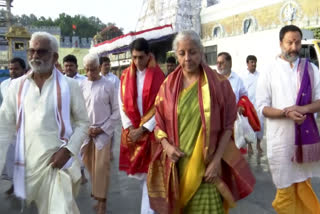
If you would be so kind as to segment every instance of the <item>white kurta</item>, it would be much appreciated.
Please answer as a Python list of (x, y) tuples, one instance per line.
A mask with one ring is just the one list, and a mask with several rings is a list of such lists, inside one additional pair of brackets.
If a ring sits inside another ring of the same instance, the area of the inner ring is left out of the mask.
[[(14, 162), (15, 146), (15, 142), (16, 138), (14, 137), (11, 141), (8, 150), (6, 158), (6, 162), (4, 168), (2, 172), (3, 179), (12, 180), (13, 176), (13, 166)], [(3, 81), (0, 86), (0, 91), (2, 99), (4, 99), (7, 93), (7, 91), (11, 82), (11, 78), (10, 78)]]
[(248, 97), (252, 103), (256, 106), (255, 104), (256, 104), (255, 98), (257, 82), (258, 81), (259, 73), (260, 72), (256, 71), (253, 73), (247, 70), (244, 71), (239, 74), (239, 75), (243, 81), (245, 87), (248, 93)]
[[(267, 154), (270, 168), (273, 180), (277, 188), (285, 188), (290, 186), (291, 184), (304, 181), (311, 177), (320, 176), (320, 163), (308, 163), (298, 164), (291, 161), (294, 153), (295, 131), (294, 122), (291, 120), (286, 118), (276, 119), (267, 118), (266, 121), (267, 129), (266, 133), (267, 143)], [(297, 69), (299, 60), (295, 61), (293, 69), (291, 68), (289, 63), (281, 58), (277, 57), (260, 75), (257, 86), (256, 97), (256, 102), (258, 107), (258, 111), (262, 112), (264, 107), (268, 106), (279, 109), (283, 109), (290, 106), (295, 105), (298, 91), (297, 81), (298, 81)], [(320, 81), (318, 69), (313, 64), (314, 76), (313, 96), (312, 97), (313, 101), (320, 99)]]
[(239, 75), (232, 71), (231, 70), (230, 77), (229, 75), (228, 79), (230, 83), (236, 98), (236, 102), (237, 104), (240, 98), (240, 97), (244, 96), (248, 96), (247, 90), (246, 89), (242, 80), (239, 76)]
[[(248, 93), (248, 97), (251, 102), (254, 106), (257, 112), (256, 98), (255, 100), (256, 94), (256, 90), (257, 82), (259, 77), (259, 73), (260, 72), (256, 71), (253, 73), (247, 70), (246, 70), (242, 72), (241, 72), (239, 76), (240, 76), (243, 81), (243, 82)], [(258, 140), (263, 138), (264, 126), (264, 119), (263, 115), (258, 112), (257, 113), (259, 118), (261, 129), (259, 132), (256, 132)]]
[[(67, 199), (74, 202), (72, 194), (72, 184), (75, 184), (80, 178), (80, 167), (77, 158), (81, 144), (86, 136), (88, 130), (89, 122), (82, 93), (77, 82), (71, 78), (67, 78), (68, 84), (70, 88), (70, 115), (73, 132), (66, 147), (71, 153), (75, 160), (69, 169), (62, 170), (52, 169), (48, 164), (51, 157), (58, 150), (62, 144), (58, 136), (59, 132), (56, 120), (54, 97), (54, 82), (52, 75), (44, 82), (41, 92), (29, 74), (30, 86), (24, 98), (25, 126), (25, 138), (26, 184), (26, 196), (28, 202), (36, 201), (40, 213), (51, 213), (55, 211), (51, 209), (55, 201), (59, 195), (61, 200)], [(17, 96), (21, 81), (25, 77), (21, 77), (12, 81), (6, 97), (0, 110), (0, 144), (2, 149), (0, 151), (0, 170), (2, 169), (6, 151), (9, 141), (15, 133), (16, 119)], [(72, 203), (67, 206), (74, 206), (76, 203)], [(63, 189), (63, 185), (69, 187)], [(60, 207), (62, 210), (63, 202)], [(57, 190), (60, 186), (62, 189)]]
[[(97, 149), (100, 150), (109, 143), (114, 133), (115, 128), (120, 118), (117, 91), (113, 86), (113, 83), (103, 77), (99, 80), (93, 81), (85, 80), (80, 84), (85, 100), (89, 118), (90, 119), (91, 127), (100, 127), (104, 132), (93, 139), (94, 142)], [(90, 140), (89, 137), (85, 140), (85, 144), (89, 143)]]
[(1, 83), (0, 88), (1, 91), (0, 91), (3, 98), (4, 98), (7, 93), (7, 91), (11, 81), (11, 78), (9, 78), (5, 80)]
[(76, 73), (76, 75), (72, 78), (78, 81), (78, 83), (81, 83), (82, 81), (87, 79), (87, 77), (78, 73)]
[[(114, 74), (110, 72), (109, 72), (105, 75), (104, 76), (105, 78), (112, 82), (117, 90), (118, 90), (119, 85), (120, 81), (118, 77)], [(102, 73), (101, 75), (103, 76)]]
[(2, 103), (7, 92), (7, 90), (10, 84), (11, 80), (11, 78), (7, 79), (2, 82), (1, 81), (0, 88), (0, 105), (1, 107), (1, 103)]

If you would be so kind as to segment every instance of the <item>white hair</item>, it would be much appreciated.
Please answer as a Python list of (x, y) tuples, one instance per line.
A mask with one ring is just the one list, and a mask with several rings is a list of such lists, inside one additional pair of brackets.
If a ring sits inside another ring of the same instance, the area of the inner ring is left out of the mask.
[(48, 40), (50, 44), (51, 50), (52, 51), (56, 53), (58, 53), (58, 45), (59, 47), (57, 39), (53, 35), (46, 32), (36, 32), (34, 33), (33, 33), (29, 42), (30, 47), (31, 45), (31, 43), (36, 40)]
[(90, 53), (86, 55), (85, 55), (83, 59), (83, 62), (84, 66), (85, 66), (92, 63), (97, 66), (101, 65), (100, 64), (99, 62), (99, 58), (98, 54), (94, 53)]
[(177, 51), (178, 45), (178, 44), (180, 41), (189, 39), (195, 43), (196, 45), (200, 50), (200, 52), (203, 52), (203, 45), (202, 45), (200, 37), (195, 31), (191, 30), (184, 30), (186, 31), (179, 32), (176, 36), (173, 42), (172, 47), (175, 52)]

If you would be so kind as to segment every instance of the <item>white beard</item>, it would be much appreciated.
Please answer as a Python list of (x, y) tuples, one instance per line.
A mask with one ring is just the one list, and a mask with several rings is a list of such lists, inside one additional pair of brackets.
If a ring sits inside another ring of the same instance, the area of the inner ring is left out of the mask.
[(222, 75), (226, 75), (230, 73), (231, 72), (229, 72), (225, 70), (221, 70), (217, 69), (218, 73)]
[(293, 56), (292, 56), (288, 53), (283, 50), (282, 51), (282, 55), (287, 61), (291, 62), (291, 63), (296, 61), (298, 59), (299, 55), (300, 54), (297, 54)]
[[(46, 73), (50, 72), (51, 69), (53, 65), (49, 64), (51, 63), (46, 63), (42, 60), (38, 59), (34, 59), (30, 61), (29, 60), (29, 64), (32, 70), (37, 73)], [(40, 63), (40, 65), (37, 64)]]

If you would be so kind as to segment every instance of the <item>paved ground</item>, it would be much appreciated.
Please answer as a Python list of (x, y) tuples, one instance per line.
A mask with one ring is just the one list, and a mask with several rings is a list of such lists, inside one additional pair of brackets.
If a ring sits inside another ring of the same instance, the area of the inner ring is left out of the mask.
[[(256, 177), (257, 182), (253, 193), (245, 199), (237, 203), (237, 207), (231, 210), (230, 214), (274, 214), (271, 204), (275, 194), (275, 188), (272, 182), (270, 172), (269, 172), (267, 160), (265, 155), (260, 156), (256, 155), (250, 157), (246, 156)], [(140, 210), (140, 200), (141, 196), (140, 183), (136, 180), (128, 178), (123, 172), (119, 172), (118, 168), (119, 140), (114, 148), (115, 159), (112, 164), (112, 171), (110, 189), (108, 197), (108, 203), (107, 214), (138, 214)], [(21, 207), (19, 201), (13, 198), (7, 198), (4, 193), (10, 184), (6, 181), (0, 181), (0, 214), (16, 214), (20, 213), (20, 209)], [(78, 196), (77, 201), (80, 210), (82, 214), (89, 214), (94, 213), (92, 207), (94, 202), (90, 197), (90, 184), (88, 183), (83, 185)], [(315, 179), (312, 181), (316, 194), (320, 197), (320, 179)], [(37, 213), (36, 208), (33, 206), (24, 209), (24, 214), (33, 214)], [(265, 150), (265, 142), (263, 142), (264, 152)]]

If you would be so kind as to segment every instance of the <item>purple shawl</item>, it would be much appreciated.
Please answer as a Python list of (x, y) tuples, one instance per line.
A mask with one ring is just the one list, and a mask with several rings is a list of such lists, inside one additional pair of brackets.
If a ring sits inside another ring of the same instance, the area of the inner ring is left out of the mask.
[[(313, 113), (307, 113), (305, 121), (301, 125), (295, 124), (295, 152), (292, 161), (299, 163), (305, 163), (319, 161), (320, 159), (320, 138), (318, 128)], [(312, 94), (313, 78), (314, 72), (311, 63), (309, 63), (308, 59), (301, 59), (298, 68), (299, 81), (300, 79), (301, 81), (300, 87), (295, 105), (302, 106), (312, 103)]]

